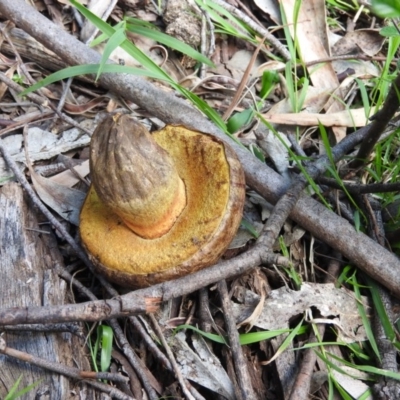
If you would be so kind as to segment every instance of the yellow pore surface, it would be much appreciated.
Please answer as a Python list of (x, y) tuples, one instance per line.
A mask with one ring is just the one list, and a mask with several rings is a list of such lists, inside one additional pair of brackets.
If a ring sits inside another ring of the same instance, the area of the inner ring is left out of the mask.
[(87, 250), (106, 268), (134, 275), (148, 274), (165, 271), (186, 261), (213, 237), (222, 220), (230, 194), (230, 173), (223, 145), (212, 137), (177, 126), (168, 126), (152, 135), (157, 143), (166, 150), (175, 161), (178, 173), (185, 185), (187, 205), (168, 233), (156, 239), (145, 239), (138, 236), (125, 226), (119, 217), (109, 211), (100, 201), (92, 185), (80, 214), (80, 233)]

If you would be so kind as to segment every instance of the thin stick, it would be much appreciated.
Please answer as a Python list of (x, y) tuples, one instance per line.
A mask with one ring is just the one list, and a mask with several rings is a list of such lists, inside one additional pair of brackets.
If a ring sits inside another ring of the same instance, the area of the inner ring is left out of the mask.
[[(142, 364), (127, 340), (117, 320), (111, 318), (108, 322), (113, 330), (114, 335), (122, 351), (136, 373), (143, 385), (150, 399), (156, 400), (158, 397), (149, 380), (147, 375), (142, 366)], [(73, 278), (67, 270), (63, 269), (60, 265), (56, 265), (57, 271), (66, 281), (72, 284), (82, 294), (86, 296), (93, 301), (97, 300), (96, 296), (80, 282)], [(105, 289), (114, 296), (118, 296), (118, 293), (108, 284)]]
[(384, 103), (383, 107), (374, 117), (367, 136), (363, 141), (361, 145), (355, 160), (350, 164), (354, 168), (358, 168), (368, 161), (368, 158), (373, 150), (374, 147), (381, 135), (400, 106), (400, 74), (398, 74), (392, 84), (388, 95)]
[(6, 346), (6, 343), (4, 339), (0, 337), (0, 353), (17, 359), (63, 375), (75, 379), (80, 380), (85, 379), (85, 382), (118, 399), (125, 400), (132, 399), (132, 397), (128, 396), (122, 392), (108, 385), (98, 382), (92, 381), (86, 379), (104, 379), (127, 383), (127, 379), (119, 374), (105, 373), (98, 373), (91, 371), (84, 371), (58, 363), (45, 360)]
[(230, 299), (228, 293), (227, 285), (225, 280), (223, 280), (218, 283), (218, 289), (224, 314), (225, 324), (228, 336), (237, 378), (242, 397), (243, 400), (257, 399), (253, 389), (245, 358), (244, 358), (241, 346), (239, 340), (239, 335), (236, 327), (236, 323), (234, 318)]
[[(69, 124), (81, 130), (90, 136), (91, 136), (92, 132), (85, 128), (80, 126), (76, 121), (53, 106), (49, 100), (44, 97), (37, 95), (33, 93), (30, 93), (25, 96), (35, 103), (42, 107), (47, 107), (54, 111), (60, 118)], [(16, 91), (17, 93), (21, 93), (24, 89), (19, 85), (15, 82), (8, 78), (4, 73), (0, 71), (0, 81), (4, 82), (6, 85)]]
[(257, 47), (254, 51), (250, 60), (242, 77), (241, 81), (229, 106), (225, 112), (222, 118), (225, 122), (229, 118), (238, 103), (240, 98), (246, 85), (252, 69), (257, 57), (260, 50), (263, 45), (265, 37), (263, 38)]
[(186, 381), (182, 375), (178, 365), (172, 352), (167, 342), (157, 321), (153, 315), (149, 313), (149, 317), (152, 323), (154, 329), (164, 348), (168, 356), (170, 362), (173, 368), (174, 374), (178, 381), (185, 396), (190, 400), (195, 400), (194, 398), (188, 389)]

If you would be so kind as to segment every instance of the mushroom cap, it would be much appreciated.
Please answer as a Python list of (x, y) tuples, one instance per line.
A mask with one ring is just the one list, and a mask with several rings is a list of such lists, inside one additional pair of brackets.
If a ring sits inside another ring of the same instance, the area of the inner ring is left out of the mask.
[(90, 166), (92, 182), (98, 196), (108, 209), (119, 215), (124, 222), (132, 231), (145, 238), (151, 239), (159, 237), (167, 233), (186, 205), (186, 198), (185, 187), (176, 169), (175, 162), (163, 148), (159, 146), (150, 133), (144, 126), (127, 114), (114, 114), (108, 116), (99, 124), (92, 137), (90, 148)]
[(232, 149), (217, 138), (179, 126), (168, 126), (162, 130), (154, 133), (153, 137), (158, 144), (166, 150), (175, 163), (177, 171), (185, 186), (187, 204), (170, 230), (160, 238), (148, 239), (139, 236), (129, 229), (120, 218), (102, 203), (92, 184), (82, 208), (80, 218), (80, 233), (82, 242), (95, 266), (109, 279), (124, 286), (135, 288), (148, 286), (195, 272), (216, 262), (226, 249), (236, 233), (241, 221), (245, 195), (245, 186), (244, 175), (240, 162)]

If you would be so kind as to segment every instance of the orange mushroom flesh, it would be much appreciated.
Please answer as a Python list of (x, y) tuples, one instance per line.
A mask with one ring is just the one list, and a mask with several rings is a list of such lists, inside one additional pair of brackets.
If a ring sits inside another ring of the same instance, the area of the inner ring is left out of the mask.
[[(219, 259), (235, 235), (241, 220), (245, 194), (244, 174), (239, 161), (231, 148), (214, 137), (178, 126), (168, 126), (150, 136), (138, 122), (126, 115), (107, 118), (96, 130), (92, 137), (91, 150), (91, 163), (93, 182), (81, 211), (80, 233), (83, 244), (97, 268), (111, 280), (132, 288), (147, 286), (191, 273), (213, 264)], [(101, 153), (110, 153), (105, 157)]]

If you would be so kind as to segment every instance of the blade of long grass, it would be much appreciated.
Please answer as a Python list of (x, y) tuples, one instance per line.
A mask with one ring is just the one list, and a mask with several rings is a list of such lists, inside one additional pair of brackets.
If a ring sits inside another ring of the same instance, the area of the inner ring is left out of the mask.
[(101, 339), (101, 346), (100, 365), (101, 371), (104, 372), (108, 371), (111, 361), (111, 356), (113, 344), (113, 332), (111, 327), (106, 325), (101, 325), (97, 327), (97, 332)]
[(396, 380), (400, 380), (400, 373), (382, 369), (375, 367), (367, 365), (356, 365), (343, 359), (338, 357), (331, 353), (327, 353), (331, 357), (336, 360), (342, 363), (346, 366), (350, 367), (354, 369), (369, 373), (375, 374), (381, 376), (388, 377)]
[[(209, 14), (211, 19), (218, 25), (219, 25), (222, 30), (231, 35), (245, 40), (250, 41), (254, 44), (256, 43), (254, 36), (250, 28), (244, 23), (229, 12), (219, 5), (209, 0), (196, 0), (196, 3)], [(242, 30), (240, 31), (236, 28), (238, 27)]]
[[(77, 66), (68, 67), (52, 74), (21, 92), (21, 96), (32, 92), (50, 84), (68, 78), (83, 75), (96, 74), (99, 68), (100, 64), (85, 64)], [(163, 77), (154, 72), (139, 68), (119, 65), (117, 64), (107, 64), (103, 66), (103, 73), (128, 73), (140, 76), (144, 76), (156, 79), (163, 80)]]
[(291, 159), (293, 159), (303, 175), (306, 179), (316, 195), (320, 198), (321, 202), (329, 209), (333, 209), (330, 205), (322, 195), (320, 190), (318, 186), (308, 173), (301, 162), (301, 158), (297, 156), (287, 144), (281, 137), (281, 136), (271, 124), (271, 123), (264, 118), (262, 114), (259, 113), (257, 114), (260, 119), (267, 127), (280, 141), (286, 149), (290, 155)]
[(261, 235), (256, 231), (251, 223), (244, 218), (242, 218), (241, 225), (243, 227), (248, 231), (249, 231), (252, 236), (256, 239)]
[(190, 46), (183, 42), (175, 38), (153, 29), (143, 26), (139, 26), (131, 23), (127, 23), (126, 27), (128, 31), (147, 37), (153, 40), (163, 44), (184, 54), (194, 59), (211, 67), (215, 67), (211, 60), (194, 49)]
[(363, 107), (365, 111), (365, 114), (367, 121), (370, 116), (371, 110), (371, 106), (369, 98), (366, 87), (362, 79), (356, 78), (355, 81), (357, 84), (360, 91)]
[(331, 373), (329, 373), (328, 376), (328, 400), (333, 400), (334, 398), (334, 382), (333, 384), (334, 379)]
[(95, 80), (97, 81), (104, 70), (104, 67), (110, 57), (112, 52), (118, 48), (126, 39), (125, 30), (123, 26), (122, 26), (117, 30), (115, 31), (113, 35), (111, 35), (104, 48), (100, 64), (97, 73)]
[(5, 400), (13, 400), (18, 398), (22, 396), (30, 391), (36, 386), (40, 384), (43, 380), (43, 379), (40, 380), (33, 383), (18, 391), (19, 392), (12, 391), (13, 388), (17, 389), (18, 386), (22, 377), (22, 375), (21, 374), (16, 383), (17, 384), (14, 384), (12, 388), (5, 398)]
[[(331, 165), (328, 170), (332, 175), (338, 184), (341, 185), (342, 189), (351, 203), (353, 205), (360, 215), (364, 216), (362, 211), (345, 186), (336, 169), (332, 151), (327, 132), (324, 126), (319, 122), (319, 129), (320, 133), (324, 146), (327, 155)], [(360, 227), (359, 225), (356, 230), (359, 231)]]
[[(355, 375), (353, 375), (348, 371), (341, 368), (334, 363), (325, 356), (325, 355), (318, 351), (316, 351), (317, 356), (328, 366), (333, 369), (342, 374), (345, 375), (349, 376), (355, 379), (359, 379), (359, 377)], [(339, 361), (344, 363), (345, 360), (335, 357), (330, 353), (326, 353), (330, 356), (338, 360)], [(349, 363), (352, 368), (357, 369), (355, 365), (350, 363)]]
[[(139, 62), (143, 67), (151, 72), (156, 79), (160, 79), (166, 81), (175, 89), (182, 94), (194, 104), (222, 130), (227, 133), (226, 125), (214, 109), (213, 109), (204, 101), (194, 94), (184, 88), (178, 84), (163, 70), (159, 66), (132, 43), (126, 40), (119, 46)], [(99, 29), (105, 34), (110, 37), (115, 31), (115, 30), (80, 4), (75, 0), (71, 0), (72, 4)]]
[(364, 305), (361, 298), (360, 287), (358, 283), (356, 275), (353, 275), (352, 282), (355, 295), (357, 301), (356, 303), (360, 317), (361, 317), (368, 339), (376, 357), (379, 361), (381, 359), (379, 351), (371, 326), (370, 321), (366, 313)]
[[(282, 334), (287, 333), (291, 331), (290, 329), (278, 329), (280, 330), (266, 331), (254, 332), (242, 334), (239, 335), (239, 340), (241, 345), (244, 345), (256, 343), (274, 338)], [(179, 326), (175, 328), (174, 332), (184, 329), (189, 329), (215, 342), (228, 345), (224, 337), (219, 335), (205, 332), (191, 325), (184, 324)]]
[(333, 383), (335, 387), (338, 391), (341, 396), (341, 399), (344, 400), (353, 400), (353, 397), (349, 396), (349, 395), (346, 391), (339, 383), (334, 377), (332, 377)]
[(282, 354), (287, 348), (294, 338), (298, 333), (302, 327), (302, 325), (304, 320), (303, 318), (300, 322), (292, 331), (286, 338), (276, 352), (273, 357), (268, 360), (269, 361), (262, 362), (262, 365), (267, 365), (269, 364)]
[(22, 376), (24, 375), (21, 374), (14, 383), (10, 390), (5, 398), (5, 400), (10, 400), (15, 398), (15, 396), (14, 396), (22, 379)]
[(378, 287), (375, 281), (366, 275), (365, 278), (370, 289), (371, 294), (374, 305), (375, 310), (384, 329), (387, 338), (393, 343), (395, 342), (396, 338), (396, 334), (391, 323), (384, 306), (380, 295)]
[(109, 37), (115, 32), (115, 29), (113, 28), (108, 24), (100, 18), (85, 7), (81, 5), (78, 1), (74, 0), (70, 0), (70, 3), (77, 9), (78, 9), (81, 14), (91, 22), (104, 33)]
[[(157, 71), (159, 74), (164, 76), (164, 80), (171, 82), (173, 82), (169, 75), (156, 65), (153, 61), (137, 48), (134, 44), (127, 40), (126, 40), (119, 46), (126, 51), (140, 63), (144, 67), (154, 72)], [(115, 33), (115, 29), (84, 7), (78, 2), (75, 0), (70, 0), (73, 5), (80, 12), (104, 34), (110, 37)]]

